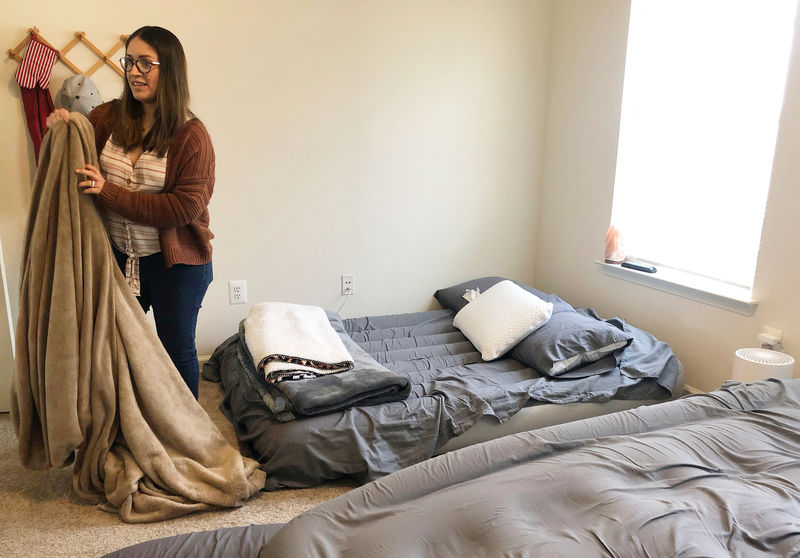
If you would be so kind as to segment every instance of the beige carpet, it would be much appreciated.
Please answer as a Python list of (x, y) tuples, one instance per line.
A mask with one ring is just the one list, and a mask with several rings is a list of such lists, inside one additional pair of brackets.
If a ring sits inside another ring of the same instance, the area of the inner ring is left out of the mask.
[[(117, 517), (80, 502), (71, 493), (71, 469), (42, 471), (31, 471), (23, 468), (18, 457), (17, 444), (9, 414), (0, 414), (0, 555), (6, 557), (59, 556), (98, 556), (138, 542), (189, 532), (262, 523), (284, 523), (306, 510), (350, 490), (356, 485), (347, 482), (333, 483), (310, 489), (258, 493), (239, 509), (195, 514), (155, 524), (125, 524)], [(200, 380), (200, 402), (223, 433), (235, 445), (235, 436), (231, 426), (218, 409), (221, 395), (217, 384)]]

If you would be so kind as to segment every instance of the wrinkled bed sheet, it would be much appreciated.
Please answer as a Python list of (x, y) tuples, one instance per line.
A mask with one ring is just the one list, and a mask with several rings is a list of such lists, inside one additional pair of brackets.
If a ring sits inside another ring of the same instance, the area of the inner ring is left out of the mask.
[(618, 365), (603, 374), (577, 379), (549, 379), (510, 358), (484, 363), (475, 348), (453, 324), (454, 313), (448, 309), (342, 320), (336, 313), (328, 312), (335, 329), (344, 329), (356, 343), (386, 368), (410, 378), (411, 394), (403, 401), (354, 408), (334, 413), (281, 423), (266, 409), (263, 391), (244, 369), (236, 343), (228, 341), (204, 367), (204, 378), (221, 382), (223, 401), (221, 408), (234, 425), (239, 439), (248, 448), (267, 473), (266, 490), (313, 486), (328, 480), (346, 477), (365, 483), (429, 458), (448, 440), (465, 432), (484, 416), (492, 416), (502, 423), (532, 400), (559, 403), (607, 401), (611, 398), (636, 399), (665, 399), (670, 397), (682, 368), (669, 347), (648, 333), (626, 324), (634, 339)]
[(731, 382), (715, 392), (513, 435), (472, 446), (428, 460), (325, 503), (289, 522), (261, 550), (260, 557), (341, 556), (547, 556), (571, 558), (578, 556), (798, 556), (800, 546), (800, 380), (771, 380), (748, 385)]

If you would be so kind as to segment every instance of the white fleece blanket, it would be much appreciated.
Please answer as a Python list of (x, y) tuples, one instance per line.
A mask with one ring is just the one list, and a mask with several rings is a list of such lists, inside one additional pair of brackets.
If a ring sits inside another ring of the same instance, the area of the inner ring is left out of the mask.
[(290, 380), (306, 379), (351, 370), (354, 366), (353, 359), (327, 318), (325, 311), (321, 307), (279, 302), (267, 302), (254, 305), (245, 320), (245, 340), (258, 370), (272, 383)]

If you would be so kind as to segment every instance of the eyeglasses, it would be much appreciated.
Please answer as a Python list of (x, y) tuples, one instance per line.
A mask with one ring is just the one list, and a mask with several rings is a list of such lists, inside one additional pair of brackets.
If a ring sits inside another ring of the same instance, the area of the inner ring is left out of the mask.
[(130, 57), (123, 57), (118, 60), (124, 72), (129, 72), (133, 67), (135, 65), (141, 73), (145, 74), (150, 72), (154, 66), (160, 65), (160, 63), (158, 62), (140, 58), (136, 60)]

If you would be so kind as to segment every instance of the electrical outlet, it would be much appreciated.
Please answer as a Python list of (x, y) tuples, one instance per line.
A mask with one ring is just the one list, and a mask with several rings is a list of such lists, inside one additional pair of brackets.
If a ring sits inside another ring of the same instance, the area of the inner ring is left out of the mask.
[(355, 294), (354, 289), (354, 274), (341, 274), (341, 295), (347, 295), (347, 296)]
[(762, 348), (768, 348), (775, 349), (782, 348), (782, 330), (764, 325), (761, 333), (757, 335), (757, 339), (762, 343)]
[(242, 304), (247, 303), (247, 285), (246, 280), (232, 280), (228, 282), (229, 305)]

